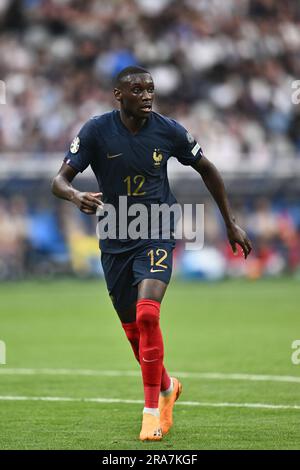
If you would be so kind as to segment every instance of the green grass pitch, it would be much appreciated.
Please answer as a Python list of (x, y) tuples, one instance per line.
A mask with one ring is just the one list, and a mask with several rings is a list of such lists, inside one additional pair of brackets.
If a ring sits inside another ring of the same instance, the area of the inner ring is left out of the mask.
[[(171, 371), (185, 372), (186, 376), (182, 378), (184, 389), (180, 401), (196, 403), (176, 405), (174, 413), (175, 423), (170, 433), (159, 443), (140, 443), (137, 438), (140, 430), (142, 403), (108, 402), (108, 399), (143, 400), (139, 370), (116, 315), (111, 307), (104, 283), (94, 280), (79, 281), (63, 280), (0, 285), (0, 340), (5, 341), (7, 350), (7, 365), (0, 365), (0, 449), (166, 449), (300, 449), (300, 367), (291, 363), (292, 342), (300, 337), (299, 298), (299, 281), (288, 279), (256, 281), (228, 281), (212, 284), (172, 281), (162, 305), (161, 321), (165, 342), (165, 365)], [(57, 401), (27, 400), (33, 397), (57, 397)], [(284, 382), (264, 375), (297, 377)], [(83, 398), (104, 398), (103, 402), (82, 401)], [(262, 408), (265, 404), (286, 406), (281, 408)], [(27, 399), (23, 401), (6, 398), (19, 396)], [(249, 374), (235, 379), (230, 374)], [(79, 400), (62, 401), (65, 397)], [(258, 404), (256, 409), (245, 404)], [(224, 404), (240, 404), (240, 408)], [(132, 371), (133, 375), (126, 375), (126, 371)], [(215, 377), (204, 374), (217, 373)]]

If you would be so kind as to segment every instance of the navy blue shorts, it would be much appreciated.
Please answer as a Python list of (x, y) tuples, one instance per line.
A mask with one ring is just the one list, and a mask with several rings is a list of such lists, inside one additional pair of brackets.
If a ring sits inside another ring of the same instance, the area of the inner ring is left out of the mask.
[(155, 279), (160, 280), (168, 284), (172, 273), (172, 266), (173, 250), (175, 246), (174, 242), (154, 240), (150, 240), (139, 248), (132, 251), (117, 254), (101, 253), (101, 260), (108, 290), (115, 309), (118, 313), (126, 311), (137, 299), (137, 285), (144, 279)]

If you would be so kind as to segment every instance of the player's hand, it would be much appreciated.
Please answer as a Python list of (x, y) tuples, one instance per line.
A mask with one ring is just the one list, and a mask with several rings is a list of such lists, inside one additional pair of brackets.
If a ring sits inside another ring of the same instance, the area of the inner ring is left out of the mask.
[(242, 249), (245, 260), (250, 253), (252, 249), (252, 246), (250, 241), (245, 231), (240, 228), (237, 224), (233, 223), (230, 227), (227, 228), (227, 236), (233, 252), (235, 256), (236, 255), (238, 254), (237, 245), (236, 247), (237, 243)]
[(76, 191), (71, 201), (72, 202), (79, 208), (81, 212), (91, 215), (96, 214), (98, 208), (102, 208), (104, 207), (103, 203), (101, 199), (102, 195), (102, 193), (98, 192), (99, 193), (89, 192), (84, 192)]

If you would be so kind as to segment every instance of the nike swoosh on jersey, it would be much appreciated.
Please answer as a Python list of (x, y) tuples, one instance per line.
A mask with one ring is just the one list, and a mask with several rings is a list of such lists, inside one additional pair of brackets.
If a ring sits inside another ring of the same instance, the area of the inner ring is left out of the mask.
[(162, 272), (165, 270), (163, 269), (155, 269), (151, 268), (150, 271), (151, 272)]
[(124, 153), (118, 153), (120, 154), (111, 155), (107, 154), (107, 158), (110, 159), (115, 158), (122, 155)]

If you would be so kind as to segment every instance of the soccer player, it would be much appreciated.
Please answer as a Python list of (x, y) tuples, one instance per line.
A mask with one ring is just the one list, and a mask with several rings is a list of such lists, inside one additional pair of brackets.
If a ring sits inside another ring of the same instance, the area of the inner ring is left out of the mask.
[[(52, 191), (57, 196), (72, 202), (85, 214), (95, 214), (99, 209), (105, 210), (105, 204), (111, 204), (119, 215), (122, 210), (119, 206), (120, 196), (126, 197), (128, 207), (138, 202), (150, 208), (152, 204), (166, 204), (170, 206), (176, 201), (170, 190), (167, 175), (167, 160), (174, 155), (183, 165), (191, 165), (201, 176), (221, 211), (226, 227), (228, 239), (234, 252), (237, 253), (237, 244), (241, 247), (246, 259), (251, 250), (251, 244), (246, 234), (236, 223), (231, 211), (221, 176), (215, 167), (203, 154), (199, 145), (184, 127), (175, 121), (152, 111), (154, 95), (154, 84), (150, 73), (141, 67), (131, 66), (122, 70), (115, 79), (114, 95), (121, 109), (91, 118), (83, 127), (73, 141), (61, 167), (52, 184)], [(108, 290), (115, 309), (141, 369), (144, 388), (145, 404), (140, 435), (141, 440), (161, 440), (173, 424), (173, 407), (183, 388), (177, 378), (171, 378), (163, 364), (164, 354), (163, 340), (160, 325), (160, 306), (170, 279), (172, 267), (172, 252), (176, 243), (171, 237), (166, 239), (134, 239), (120, 234), (121, 227), (116, 226), (117, 236), (100, 239), (101, 258)], [(78, 172), (82, 172), (90, 165), (99, 183), (99, 192), (79, 192), (71, 184)]]

